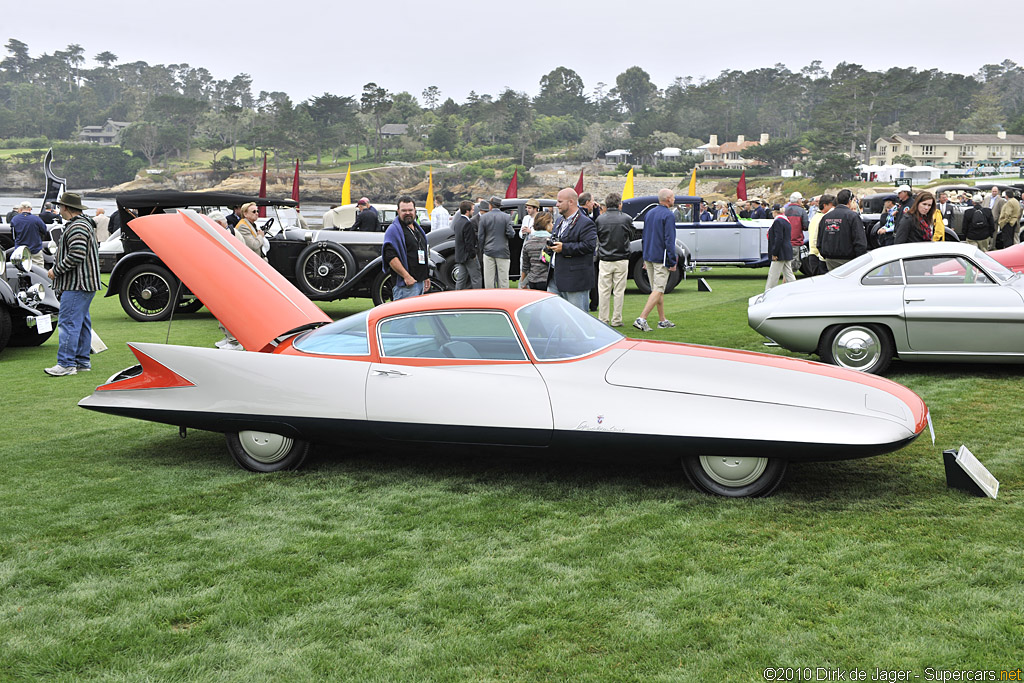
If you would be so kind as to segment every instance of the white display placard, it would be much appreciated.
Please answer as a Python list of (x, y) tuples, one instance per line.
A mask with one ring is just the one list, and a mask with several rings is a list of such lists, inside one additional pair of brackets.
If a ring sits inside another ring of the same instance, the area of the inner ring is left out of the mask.
[(42, 334), (47, 333), (52, 331), (52, 320), (49, 314), (35, 316), (35, 324), (37, 333)]
[(964, 444), (959, 449), (956, 458), (957, 463), (986, 494), (989, 498), (996, 499), (998, 492), (999, 482), (975, 456), (969, 451)]

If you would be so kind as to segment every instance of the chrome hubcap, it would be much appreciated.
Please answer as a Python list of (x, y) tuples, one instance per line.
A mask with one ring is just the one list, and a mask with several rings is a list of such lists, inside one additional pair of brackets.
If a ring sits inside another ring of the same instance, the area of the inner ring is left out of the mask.
[(292, 449), (293, 439), (276, 434), (256, 431), (242, 431), (238, 435), (242, 447), (248, 455), (258, 462), (265, 464), (271, 464), (279, 461)]
[(832, 343), (832, 355), (838, 365), (855, 370), (862, 370), (871, 366), (877, 362), (881, 353), (881, 345), (877, 336), (872, 330), (862, 327), (853, 327), (842, 330)]
[(741, 487), (751, 484), (761, 476), (767, 467), (768, 459), (760, 457), (710, 456), (700, 456), (701, 469), (713, 480), (720, 485), (732, 487)]

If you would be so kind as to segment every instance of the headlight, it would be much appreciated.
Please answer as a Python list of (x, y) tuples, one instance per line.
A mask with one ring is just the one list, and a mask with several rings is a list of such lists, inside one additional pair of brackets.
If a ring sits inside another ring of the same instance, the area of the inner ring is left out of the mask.
[(23, 272), (28, 272), (31, 270), (32, 260), (32, 256), (27, 246), (22, 245), (14, 249), (11, 255), (11, 260), (17, 269)]
[(51, 240), (46, 243), (43, 248), (45, 253), (51, 256), (55, 255), (57, 250), (57, 246), (56, 242)]
[(41, 283), (35, 283), (27, 288), (25, 291), (27, 292), (29, 296), (41, 301), (45, 295), (45, 289)]
[(0, 277), (4, 276), (5, 272), (6, 259), (4, 250), (0, 249)]

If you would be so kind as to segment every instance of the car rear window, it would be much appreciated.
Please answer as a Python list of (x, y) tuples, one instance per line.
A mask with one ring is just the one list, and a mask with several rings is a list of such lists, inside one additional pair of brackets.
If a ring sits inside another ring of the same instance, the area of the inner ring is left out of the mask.
[(369, 355), (369, 349), (367, 327), (367, 319), (368, 311), (363, 311), (299, 336), (292, 345), (302, 352), (335, 355)]

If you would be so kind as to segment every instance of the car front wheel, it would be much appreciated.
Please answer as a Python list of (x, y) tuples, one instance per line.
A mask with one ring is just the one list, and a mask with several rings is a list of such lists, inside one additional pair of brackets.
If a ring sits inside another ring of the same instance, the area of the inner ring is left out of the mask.
[(246, 430), (236, 433), (226, 433), (227, 446), (235, 462), (242, 468), (250, 471), (266, 473), (296, 469), (302, 465), (308, 453), (309, 443), (268, 432)]
[(822, 338), (819, 354), (823, 361), (848, 369), (874, 374), (880, 374), (888, 368), (893, 355), (893, 343), (887, 329), (876, 325), (864, 324), (838, 325), (829, 330)]
[(693, 486), (699, 490), (710, 494), (734, 498), (767, 496), (774, 492), (783, 481), (788, 461), (777, 458), (724, 456), (689, 456), (682, 459), (683, 467), (687, 477)]

